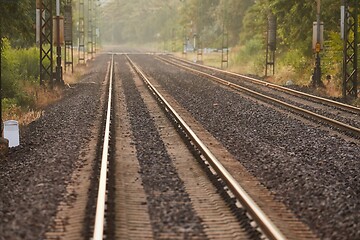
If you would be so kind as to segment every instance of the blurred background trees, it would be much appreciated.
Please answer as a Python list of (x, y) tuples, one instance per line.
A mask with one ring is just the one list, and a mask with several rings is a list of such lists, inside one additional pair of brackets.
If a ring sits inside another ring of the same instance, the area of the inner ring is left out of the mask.
[[(268, 80), (276, 80), (280, 85), (290, 79), (299, 84), (308, 84), (310, 76), (313, 70), (312, 31), (312, 24), (316, 19), (316, 1), (312, 0), (170, 0), (94, 0), (99, 6), (99, 13), (97, 17), (99, 21), (100, 37), (102, 44), (126, 44), (130, 46), (141, 46), (145, 48), (151, 47), (155, 50), (161, 50), (182, 52), (185, 36), (192, 44), (192, 39), (195, 35), (201, 40), (202, 48), (213, 49), (222, 49), (222, 35), (224, 31), (228, 34), (230, 53), (230, 70), (264, 76), (267, 21), (268, 13), (273, 13), (277, 19), (276, 75)], [(7, 39), (2, 57), (3, 62), (2, 67), (5, 97), (12, 98), (16, 89), (24, 79), (36, 82), (38, 75), (37, 67), (32, 65), (38, 62), (38, 54), (35, 49), (35, 0), (0, 0), (0, 23), (2, 36)], [(321, 0), (321, 19), (324, 23), (325, 50), (321, 52), (323, 76), (332, 75), (335, 84), (340, 86), (340, 78), (342, 54), (342, 42), (340, 38), (340, 0)], [(78, 15), (78, 0), (73, 0), (74, 18), (74, 31), (76, 31)], [(19, 64), (28, 64), (27, 70), (10, 68), (9, 66), (19, 66)], [(74, 32), (74, 41), (76, 47), (77, 40)], [(66, 0), (62, 0), (63, 6)], [(24, 53), (19, 51), (29, 51)]]

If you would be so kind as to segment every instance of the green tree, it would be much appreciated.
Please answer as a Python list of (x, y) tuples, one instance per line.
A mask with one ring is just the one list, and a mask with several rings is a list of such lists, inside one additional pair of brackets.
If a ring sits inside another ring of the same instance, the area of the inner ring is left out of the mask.
[(35, 24), (35, 1), (31, 0), (0, 0), (0, 25), (2, 37), (5, 37), (11, 40), (12, 45), (20, 47), (26, 47), (30, 46), (34, 44)]
[(240, 34), (242, 34), (243, 25), (243, 21), (246, 13), (250, 6), (254, 5), (254, 0), (221, 0), (218, 6), (217, 11), (218, 21), (220, 25), (224, 24), (225, 31), (227, 31), (229, 35), (229, 43), (231, 47), (237, 44), (239, 40)]
[[(311, 55), (312, 27), (314, 21), (316, 21), (316, 1), (312, 0), (294, 0), (290, 1), (286, 0), (257, 0), (253, 6), (251, 6), (244, 19), (245, 33), (241, 39), (245, 41), (250, 38), (251, 34), (260, 35), (258, 34), (263, 34), (264, 28), (266, 31), (266, 16), (271, 12), (277, 17), (277, 32), (278, 42), (280, 47), (301, 49), (303, 53), (308, 56)], [(339, 31), (340, 5), (340, 1), (336, 0), (321, 0), (321, 19), (324, 23), (325, 27), (325, 39), (328, 35), (328, 33), (335, 31)]]
[(112, 42), (130, 42), (141, 43), (155, 41), (158, 37), (160, 35), (165, 32), (170, 32), (168, 28), (169, 24), (167, 23), (173, 21), (177, 14), (177, 6), (181, 2), (152, 0), (135, 0), (131, 1), (123, 0), (109, 2), (102, 7), (101, 26), (104, 40)]

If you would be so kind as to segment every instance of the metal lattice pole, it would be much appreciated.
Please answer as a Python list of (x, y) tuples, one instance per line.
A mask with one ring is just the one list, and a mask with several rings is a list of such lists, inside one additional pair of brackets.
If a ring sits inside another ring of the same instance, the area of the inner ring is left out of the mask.
[(342, 0), (342, 15), (344, 16), (343, 29), (344, 52), (343, 61), (343, 97), (346, 98), (350, 96), (357, 98), (358, 96), (358, 39), (358, 22), (359, 4), (357, 0)]
[(84, 65), (85, 61), (85, 18), (84, 20), (85, 11), (84, 0), (79, 0), (79, 13), (78, 32), (78, 60), (80, 64), (83, 63)]
[(227, 20), (228, 20), (226, 16), (227, 16), (227, 3), (226, 1), (224, 6), (223, 13), (223, 17), (222, 36), (222, 40), (221, 59), (221, 67), (223, 70), (225, 63), (226, 65), (226, 69), (228, 66), (228, 58), (229, 52), (228, 45), (229, 39), (227, 29)]
[(46, 80), (51, 81), (52, 84), (53, 76), (53, 47), (52, 49), (53, 43), (53, 27), (52, 20), (53, 16), (52, 11), (52, 0), (39, 0), (40, 16), (40, 84), (43, 85)]
[(97, 42), (97, 35), (98, 19), (98, 7), (97, 0), (94, 0), (93, 3), (93, 53), (96, 54)]
[(71, 68), (71, 72), (73, 72), (73, 33), (72, 28), (73, 24), (72, 17), (72, 2), (71, 0), (67, 0), (66, 4), (64, 8), (64, 30), (65, 50), (64, 54), (65, 60), (65, 70), (66, 72), (68, 66), (72, 67)]
[(321, 6), (320, 0), (317, 0), (317, 4), (316, 21), (316, 42), (315, 53), (316, 51), (315, 65), (313, 77), (313, 83), (315, 87), (317, 87), (322, 86), (321, 77), (322, 73), (321, 66), (321, 60), (320, 56), (321, 46), (321, 35), (320, 8), (320, 4)]
[(56, 27), (56, 66), (55, 70), (56, 76), (56, 83), (58, 84), (62, 84), (63, 82), (63, 78), (62, 59), (62, 50), (61, 46), (62, 42), (61, 36), (60, 15), (60, 11), (61, 5), (60, 0), (56, 0), (56, 19), (55, 23)]
[(266, 61), (265, 72), (265, 76), (268, 76), (268, 67), (272, 68), (272, 73), (274, 76), (275, 72), (275, 60), (276, 40), (276, 34), (277, 22), (276, 17), (274, 14), (270, 13), (268, 16), (267, 21), (267, 28), (266, 47)]
[(93, 46), (94, 48), (93, 42), (94, 44), (93, 37), (93, 0), (88, 0), (88, 36), (87, 43), (88, 41), (87, 48), (87, 52), (91, 59), (93, 58)]
[(227, 69), (228, 66), (228, 53), (229, 55), (228, 46), (228, 34), (225, 27), (225, 23), (223, 23), (222, 40), (221, 58), (221, 68), (224, 69), (225, 64)]

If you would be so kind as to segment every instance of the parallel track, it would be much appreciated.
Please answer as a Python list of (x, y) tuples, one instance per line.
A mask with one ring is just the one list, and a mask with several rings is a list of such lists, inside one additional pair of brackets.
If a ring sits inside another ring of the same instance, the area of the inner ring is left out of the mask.
[[(332, 100), (317, 96), (306, 93), (289, 88), (278, 85), (268, 82), (263, 81), (244, 75), (232, 72), (227, 71), (209, 66), (199, 64), (172, 57), (172, 60), (193, 66), (218, 72), (221, 73), (238, 78), (242, 80), (250, 82), (259, 85), (264, 86), (278, 90), (301, 97), (305, 97), (314, 101), (341, 109), (349, 111), (360, 114), (360, 108)], [(164, 58), (160, 58), (164, 60)]]
[[(241, 77), (242, 80), (251, 81), (252, 83), (259, 84), (276, 89), (280, 89), (281, 91), (285, 91), (298, 96), (309, 98), (313, 101), (317, 101), (346, 111), (350, 111), (356, 115), (360, 114), (360, 109), (353, 106), (348, 105), (340, 103), (327, 99), (322, 98), (290, 89), (273, 84), (267, 83), (256, 79), (210, 67), (205, 66), (192, 63), (188, 62), (184, 62), (191, 67), (180, 63), (174, 61), (159, 57), (160, 60), (192, 72), (206, 77), (221, 84), (236, 90), (244, 92), (257, 98), (271, 102), (289, 109), (302, 115), (309, 116), (309, 117), (333, 126), (339, 129), (341, 129), (352, 134), (356, 137), (360, 137), (360, 128), (345, 123), (322, 115), (294, 105), (288, 103), (242, 86), (236, 84), (202, 71), (193, 68), (192, 66), (201, 67), (226, 74), (233, 75), (231, 76)], [(183, 60), (180, 61), (184, 63)]]

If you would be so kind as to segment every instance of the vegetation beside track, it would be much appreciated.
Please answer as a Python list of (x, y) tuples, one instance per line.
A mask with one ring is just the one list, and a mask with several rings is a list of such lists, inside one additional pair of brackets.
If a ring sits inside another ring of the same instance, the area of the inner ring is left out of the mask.
[[(62, 97), (62, 93), (63, 89), (56, 86), (40, 85), (39, 82), (39, 50), (37, 47), (21, 48), (12, 47), (10, 41), (7, 39), (3, 38), (2, 62), (1, 66), (2, 82), (2, 100), (3, 120), (16, 119), (20, 125), (25, 125), (41, 116), (44, 107), (58, 100)], [(81, 67), (77, 67), (75, 73), (73, 74), (64, 73), (64, 81), (69, 84), (77, 82), (78, 78), (82, 75), (84, 71)]]

